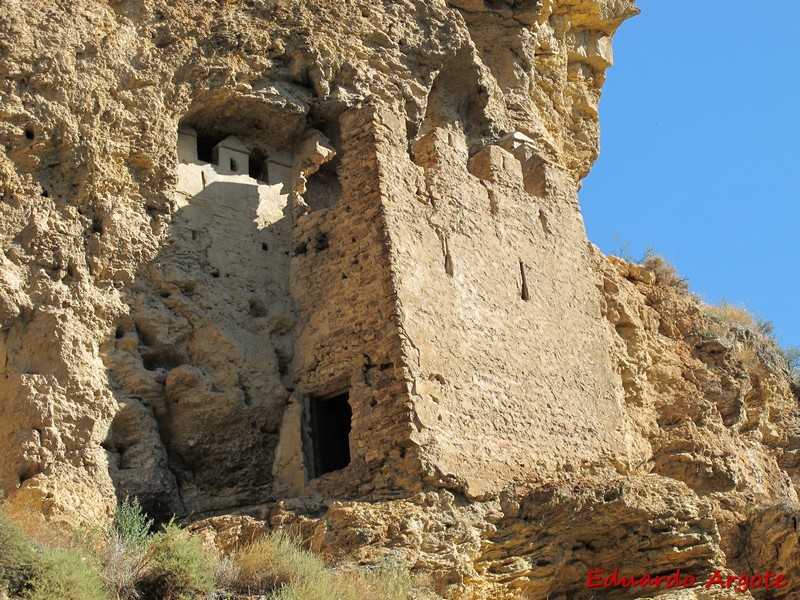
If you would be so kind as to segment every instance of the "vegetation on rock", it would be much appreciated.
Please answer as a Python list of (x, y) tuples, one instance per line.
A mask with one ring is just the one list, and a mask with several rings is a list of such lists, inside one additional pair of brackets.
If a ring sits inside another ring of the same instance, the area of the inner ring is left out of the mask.
[(226, 556), (203, 544), (201, 537), (171, 521), (153, 534), (153, 521), (147, 517), (138, 501), (126, 499), (119, 507), (109, 530), (83, 530), (68, 547), (35, 542), (7, 513), (0, 510), (0, 596), (30, 600), (135, 600), (214, 598), (263, 598), (272, 600), (347, 600), (354, 598), (368, 598), (376, 600), (398, 600), (421, 596), (413, 588), (411, 576), (402, 564), (390, 563), (365, 568), (350, 564), (327, 566), (322, 558), (301, 547), (300, 540), (281, 530), (236, 549)]

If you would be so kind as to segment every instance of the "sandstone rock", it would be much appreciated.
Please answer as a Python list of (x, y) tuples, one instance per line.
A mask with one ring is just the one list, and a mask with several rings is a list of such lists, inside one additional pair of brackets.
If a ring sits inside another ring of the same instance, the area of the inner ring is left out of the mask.
[(600, 254), (586, 239), (576, 191), (598, 153), (597, 107), (616, 27), (637, 11), (630, 0), (475, 1), (378, 3), (318, 2), (75, 2), (49, 7), (13, 0), (0, 5), (0, 484), (10, 504), (76, 524), (110, 518), (117, 499), (134, 494), (154, 517), (184, 516), (210, 540), (228, 548), (281, 525), (300, 529), (316, 550), (368, 564), (398, 554), (416, 572), (428, 573), (446, 598), (588, 598), (586, 571), (593, 565), (649, 571), (774, 568), (798, 578), (794, 518), (800, 474), (797, 402), (785, 372), (766, 347), (741, 360), (746, 331), (709, 340), (706, 320), (696, 299), (659, 281), (651, 270)]

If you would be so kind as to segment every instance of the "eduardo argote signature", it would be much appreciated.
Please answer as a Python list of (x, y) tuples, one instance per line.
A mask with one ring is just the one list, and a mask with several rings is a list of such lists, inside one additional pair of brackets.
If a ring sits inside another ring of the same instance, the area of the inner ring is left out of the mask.
[[(619, 573), (619, 568), (615, 568), (612, 572), (607, 572), (603, 569), (589, 570), (586, 583), (586, 588), (612, 588), (651, 587), (656, 589), (685, 588), (690, 588), (698, 585), (697, 578), (693, 575), (682, 572), (680, 567), (670, 574), (653, 575), (649, 574), (639, 575), (624, 575)], [(722, 575), (718, 569), (705, 581), (698, 584), (706, 589), (713, 588), (729, 589), (742, 593), (752, 589), (761, 588), (769, 589), (776, 588), (782, 588), (789, 585), (784, 574), (776, 574), (767, 569), (765, 573), (734, 575)]]

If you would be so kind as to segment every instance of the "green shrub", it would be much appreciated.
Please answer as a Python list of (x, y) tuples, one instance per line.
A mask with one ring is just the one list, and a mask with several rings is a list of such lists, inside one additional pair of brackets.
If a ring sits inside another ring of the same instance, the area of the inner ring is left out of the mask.
[(756, 323), (757, 327), (761, 333), (762, 333), (766, 336), (770, 337), (774, 335), (774, 325), (772, 321), (766, 320), (760, 317), (756, 317)]
[(24, 598), (30, 600), (107, 600), (107, 595), (97, 563), (90, 557), (83, 554), (80, 549), (40, 547), (25, 536), (19, 528), (4, 512), (0, 511), (0, 591), (4, 590), (13, 598)]
[(101, 556), (103, 578), (108, 588), (121, 600), (136, 600), (140, 597), (139, 588), (149, 568), (147, 546), (152, 537), (150, 532), (154, 521), (147, 518), (137, 498), (131, 500), (126, 497), (117, 509), (112, 526), (106, 533)]
[(789, 370), (792, 377), (796, 384), (800, 384), (800, 347), (794, 346), (789, 347), (779, 347), (779, 352), (786, 365)]
[(142, 579), (142, 587), (156, 598), (190, 598), (196, 595), (210, 592), (214, 589), (215, 559), (205, 553), (198, 538), (171, 522), (165, 527), (164, 531), (152, 536), (146, 550), (146, 558), (148, 562), (148, 568)]
[(32, 546), (19, 529), (7, 516), (4, 512), (0, 511), (0, 591), (5, 590), (13, 597), (19, 597), (24, 591), (30, 587), (30, 582), (34, 575), (36, 561), (36, 557)]
[(29, 600), (107, 600), (108, 596), (104, 587), (102, 578), (95, 562), (77, 549), (57, 549), (44, 548), (37, 557), (35, 571), (30, 583), (32, 588), (24, 597)]
[(115, 514), (113, 525), (114, 531), (121, 542), (133, 548), (143, 548), (147, 543), (154, 520), (148, 519), (142, 508), (137, 497), (130, 501), (127, 496), (119, 506)]

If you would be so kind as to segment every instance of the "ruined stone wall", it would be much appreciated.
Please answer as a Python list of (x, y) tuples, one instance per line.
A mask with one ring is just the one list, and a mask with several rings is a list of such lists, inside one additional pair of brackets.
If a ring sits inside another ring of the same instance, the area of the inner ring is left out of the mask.
[(514, 478), (552, 478), (591, 464), (640, 462), (647, 453), (647, 444), (631, 430), (620, 383), (609, 360), (607, 331), (600, 317), (600, 300), (592, 268), (592, 251), (587, 241), (573, 185), (567, 171), (554, 165), (527, 176), (540, 179), (541, 196), (526, 192), (523, 165), (511, 152), (492, 144), (470, 158), (463, 132), (436, 128), (415, 143), (412, 156), (397, 151), (393, 156), (392, 188), (397, 190), (387, 208), (396, 284), (413, 380), (413, 396), (419, 443), (432, 470), (429, 481), (446, 482), (477, 496), (497, 491)]
[(338, 170), (343, 197), (332, 207), (296, 216), (292, 256), (292, 290), (302, 324), (297, 335), (295, 358), (292, 367), (300, 393), (306, 398), (347, 391), (353, 414), (350, 436), (351, 462), (346, 469), (332, 473), (312, 483), (312, 493), (325, 493), (348, 497), (362, 497), (419, 487), (419, 467), (405, 458), (407, 448), (411, 445), (411, 413), (396, 302), (396, 293), (389, 263), (389, 240), (386, 233), (384, 202), (389, 194), (379, 161), (392, 141), (371, 107), (354, 108), (341, 116), (341, 143), (342, 161)]

